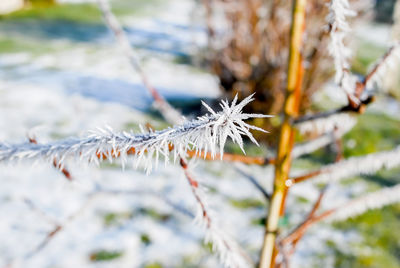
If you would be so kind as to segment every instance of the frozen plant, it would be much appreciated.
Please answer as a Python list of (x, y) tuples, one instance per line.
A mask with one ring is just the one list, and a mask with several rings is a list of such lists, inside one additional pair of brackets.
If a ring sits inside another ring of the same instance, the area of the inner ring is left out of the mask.
[(46, 144), (35, 144), (31, 143), (13, 144), (0, 143), (0, 161), (5, 162), (27, 159), (37, 160), (42, 159), (49, 161), (57, 160), (61, 168), (65, 158), (72, 157), (86, 161), (95, 162), (106, 157), (111, 161), (113, 157), (121, 157), (122, 163), (126, 163), (128, 150), (134, 150), (134, 167), (138, 167), (139, 164), (143, 163), (147, 172), (152, 170), (153, 156), (155, 156), (156, 166), (161, 155), (167, 163), (172, 155), (175, 162), (179, 155), (184, 156), (188, 150), (195, 150), (197, 154), (210, 152), (213, 158), (218, 152), (222, 159), (224, 146), (228, 137), (240, 147), (244, 153), (242, 136), (246, 136), (253, 142), (258, 145), (250, 131), (252, 129), (267, 132), (262, 129), (243, 122), (250, 118), (270, 117), (267, 115), (242, 113), (244, 106), (253, 100), (252, 95), (237, 104), (237, 98), (229, 105), (227, 101), (222, 101), (220, 105), (223, 110), (217, 113), (205, 103), (202, 103), (210, 113), (179, 125), (159, 131), (152, 131), (147, 133), (137, 134), (125, 132), (116, 133), (111, 128), (101, 129), (85, 138), (71, 138)]
[(347, 21), (347, 17), (355, 16), (356, 14), (350, 7), (348, 0), (332, 0), (329, 5), (329, 13), (326, 19), (329, 25), (330, 38), (329, 51), (334, 59), (335, 71), (336, 71), (335, 80), (340, 86), (349, 96), (353, 96), (356, 79), (349, 71), (350, 66), (349, 61), (351, 55), (351, 51), (345, 44), (345, 39), (350, 29), (349, 25)]

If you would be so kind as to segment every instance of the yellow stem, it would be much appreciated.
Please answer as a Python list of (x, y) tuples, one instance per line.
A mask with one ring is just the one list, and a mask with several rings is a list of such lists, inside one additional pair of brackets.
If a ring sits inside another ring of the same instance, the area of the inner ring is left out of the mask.
[(266, 228), (259, 266), (261, 268), (272, 268), (274, 265), (274, 258), (275, 242), (278, 230), (278, 223), (285, 199), (286, 195), (286, 187), (285, 183), (288, 178), (291, 164), (291, 153), (294, 141), (294, 129), (291, 124), (292, 119), (298, 116), (299, 105), (301, 94), (302, 69), (301, 60), (301, 52), (303, 35), (305, 24), (305, 9), (307, 0), (293, 0), (293, 7), (289, 57), (288, 67), (287, 90), (287, 94), (284, 107), (284, 121), (281, 127), (275, 169), (274, 191), (272, 197), (269, 208), (268, 219), (266, 223)]

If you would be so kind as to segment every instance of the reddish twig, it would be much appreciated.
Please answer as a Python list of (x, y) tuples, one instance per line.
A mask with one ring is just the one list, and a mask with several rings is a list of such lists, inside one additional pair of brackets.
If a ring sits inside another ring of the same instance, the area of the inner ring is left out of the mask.
[(325, 186), (321, 191), (317, 199), (308, 215), (304, 221), (297, 227), (285, 238), (281, 241), (284, 244), (292, 243), (293, 250), (299, 240), (301, 239), (309, 225), (313, 222), (316, 213), (318, 209), (321, 205), (323, 198), (326, 192), (327, 186)]
[(365, 112), (367, 106), (371, 103), (375, 101), (375, 97), (373, 96), (368, 96), (366, 99), (361, 101), (357, 107), (353, 107), (352, 105), (347, 105), (340, 108), (325, 112), (310, 115), (306, 115), (301, 117), (296, 118), (293, 122), (295, 124), (299, 124), (308, 121), (310, 121), (323, 118), (327, 118), (333, 115), (341, 113), (350, 113), (352, 112), (361, 114)]
[[(44, 239), (33, 249), (24, 256), (23, 259), (26, 260), (32, 257), (42, 251), (54, 238), (59, 233), (64, 229), (67, 224), (71, 222), (86, 209), (95, 196), (96, 195), (90, 195), (89, 197), (83, 205), (74, 213), (67, 217), (67, 218), (63, 223), (59, 223), (53, 222), (54, 226), (52, 230), (48, 232)], [(4, 267), (11, 267), (15, 261), (15, 260), (9, 263)], [(28, 204), (34, 207), (33, 203)], [(37, 210), (36, 206), (34, 210)], [(42, 215), (45, 212), (41, 212)], [(48, 218), (47, 215), (46, 218)]]
[[(335, 109), (330, 111), (317, 114), (309, 115), (297, 118), (294, 122), (296, 124), (304, 122), (321, 118), (325, 118), (330, 116), (334, 114), (350, 112), (360, 113), (364, 113), (366, 106), (375, 101), (375, 96), (369, 96), (365, 99), (360, 101), (359, 105), (351, 102), (349, 104), (338, 109)], [(393, 53), (396, 48), (398, 48), (399, 44), (396, 44), (389, 48), (388, 50), (382, 57), (375, 65), (368, 74), (365, 75), (361, 82), (357, 82), (355, 90), (355, 97), (359, 99), (366, 88), (368, 83), (379, 70), (385, 64), (387, 60)]]
[(286, 185), (287, 187), (291, 187), (294, 184), (299, 183), (312, 178), (325, 172), (328, 172), (325, 170), (320, 169), (320, 170), (313, 171), (303, 175), (289, 179), (286, 181)]

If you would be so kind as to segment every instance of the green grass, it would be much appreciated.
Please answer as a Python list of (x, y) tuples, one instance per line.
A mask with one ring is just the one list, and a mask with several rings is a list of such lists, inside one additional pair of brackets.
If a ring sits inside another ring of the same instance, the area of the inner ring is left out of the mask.
[(100, 251), (96, 251), (90, 254), (90, 260), (94, 262), (106, 261), (110, 261), (118, 258), (122, 256), (123, 254), (123, 252), (119, 251), (114, 251), (102, 250), (98, 250)]
[(30, 8), (26, 8), (9, 14), (0, 16), (0, 20), (7, 21), (13, 21), (25, 19), (35, 19), (44, 21), (59, 20), (71, 21), (75, 22), (86, 23), (101, 23), (102, 18), (99, 10), (96, 5), (92, 4), (58, 4), (60, 5), (42, 6), (35, 6)]
[(352, 71), (363, 75), (366, 74), (368, 69), (370, 65), (378, 59), (385, 53), (386, 49), (380, 46), (375, 45), (367, 42), (360, 42), (359, 46), (355, 52), (355, 56), (352, 63)]
[(240, 209), (260, 208), (264, 208), (265, 207), (265, 203), (258, 199), (246, 198), (242, 199), (231, 199), (230, 202), (232, 206), (237, 208)]
[(144, 268), (163, 268), (162, 264), (158, 263), (159, 262), (156, 262), (152, 263), (146, 264), (145, 263)]
[[(58, 4), (50, 5), (45, 2), (47, 1), (39, 0), (35, 0), (36, 3), (32, 5), (12, 13), (5, 15), (0, 15), (0, 20), (9, 21), (11, 20), (34, 19), (46, 21), (58, 20), (67, 21), (71, 21), (77, 23), (97, 23), (95, 24), (103, 23), (101, 13), (96, 4), (87, 3), (75, 4)], [(112, 1), (113, 6), (112, 7), (113, 11), (117, 16), (134, 15), (144, 15), (151, 7), (154, 11), (154, 7), (159, 7), (163, 2), (160, 0), (145, 0), (125, 1)]]
[(33, 55), (38, 55), (46, 53), (49, 53), (65, 49), (65, 47), (53, 47), (49, 45), (48, 44), (47, 46), (45, 42), (40, 42), (31, 40), (27, 41), (22, 38), (14, 39), (16, 38), (9, 38), (4, 36), (0, 36), (0, 53), (9, 53), (28, 52), (32, 54)]
[[(395, 146), (400, 144), (400, 121), (394, 119), (383, 114), (365, 113), (365, 114), (358, 116), (358, 121), (356, 126), (348, 133), (343, 137), (344, 149), (344, 156), (346, 157), (357, 156), (380, 151), (393, 149)], [(353, 143), (354, 147), (348, 145)]]
[(354, 219), (351, 219), (345, 222), (334, 224), (337, 228), (343, 231), (350, 231), (355, 229), (362, 234), (363, 238), (361, 242), (357, 242), (353, 247), (356, 247), (360, 253), (356, 256), (353, 255), (347, 252), (342, 252), (336, 248), (334, 249), (337, 255), (335, 267), (385, 267), (389, 268), (400, 267), (400, 233), (396, 231), (400, 229), (400, 204), (386, 207), (380, 210), (372, 210)]

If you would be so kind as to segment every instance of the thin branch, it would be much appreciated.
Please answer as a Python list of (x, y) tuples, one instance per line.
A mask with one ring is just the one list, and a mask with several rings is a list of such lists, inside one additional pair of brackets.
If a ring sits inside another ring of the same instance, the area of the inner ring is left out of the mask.
[(298, 242), (302, 237), (304, 234), (307, 227), (313, 219), (314, 218), (317, 211), (320, 207), (324, 196), (326, 194), (327, 186), (325, 186), (320, 192), (320, 193), (311, 210), (308, 215), (303, 222), (296, 227), (290, 234), (283, 239), (282, 238), (281, 243), (285, 245), (289, 243), (292, 243), (293, 250), (296, 246)]
[(57, 220), (50, 216), (41, 209), (34, 204), (33, 201), (26, 197), (24, 198), (23, 199), (24, 203), (33, 211), (34, 211), (43, 219), (47, 222), (53, 225), (57, 225), (59, 224)]
[(267, 201), (270, 201), (271, 197), (271, 196), (258, 181), (256, 178), (246, 172), (241, 169), (239, 165), (235, 165), (235, 170), (246, 178), (250, 182), (254, 185), (257, 190), (264, 196)]
[(373, 96), (369, 96), (363, 100), (361, 100), (360, 104), (356, 107), (351, 106), (353, 105), (347, 105), (337, 109), (335, 109), (328, 111), (315, 114), (307, 115), (296, 118), (293, 122), (294, 124), (298, 124), (303, 123), (309, 121), (321, 119), (326, 119), (332, 116), (349, 113), (356, 113), (360, 114), (364, 113), (367, 106), (371, 103), (375, 101), (375, 97)]
[(154, 99), (156, 105), (155, 106), (160, 112), (163, 117), (169, 122), (173, 124), (180, 124), (184, 121), (182, 115), (169, 104), (149, 81), (149, 80), (142, 68), (140, 62), (127, 37), (123, 29), (114, 14), (112, 12), (108, 0), (97, 0), (98, 4), (103, 16), (105, 22), (114, 35), (122, 51), (126, 55), (130, 62), (132, 67), (139, 75), (141, 79), (143, 84), (152, 96)]
[(336, 73), (335, 80), (348, 96), (350, 106), (354, 103), (359, 103), (358, 99), (354, 97), (354, 92), (356, 80), (355, 76), (351, 74), (349, 61), (351, 54), (351, 50), (345, 45), (344, 40), (350, 31), (350, 28), (347, 21), (346, 22), (347, 17), (355, 16), (356, 14), (350, 7), (348, 0), (331, 0), (329, 7), (329, 13), (327, 18), (330, 35), (329, 53), (333, 56)]
[(75, 212), (68, 216), (64, 222), (55, 225), (54, 227), (38, 245), (32, 250), (26, 254), (23, 258), (25, 260), (30, 258), (42, 251), (54, 238), (57, 234), (65, 228), (67, 224), (71, 223), (74, 220), (81, 214), (83, 213), (86, 208), (90, 205), (93, 200), (95, 196), (96, 195), (90, 195), (83, 205)]
[(196, 219), (200, 226), (204, 227), (206, 231), (206, 235), (205, 242), (208, 243), (208, 242), (212, 243), (213, 250), (219, 254), (222, 263), (226, 267), (235, 267), (239, 268), (244, 267), (249, 267), (252, 262), (250, 257), (243, 251), (237, 243), (233, 240), (221, 229), (217, 225), (216, 221), (209, 208), (203, 191), (199, 183), (190, 172), (187, 162), (184, 158), (180, 158), (180, 164), (184, 171), (184, 173), (195, 199), (198, 207), (198, 211)]
[(382, 208), (382, 207), (400, 202), (400, 183), (392, 187), (387, 187), (375, 192), (373, 192), (352, 200), (334, 209), (332, 213), (329, 216), (329, 221), (341, 221), (358, 216), (370, 210), (375, 209)]
[(298, 144), (293, 148), (292, 155), (293, 158), (297, 158), (305, 154), (309, 154), (334, 142), (336, 143), (342, 136), (353, 128), (356, 123), (355, 119), (346, 115), (345, 117), (336, 118), (333, 120), (323, 120), (321, 123), (314, 121), (304, 123), (299, 126), (298, 127), (301, 133), (313, 132), (324, 133), (316, 138), (306, 142)]
[[(354, 90), (357, 98), (360, 98), (368, 85), (372, 83), (376, 79), (377, 75), (381, 76), (384, 71), (388, 61), (398, 51), (400, 47), (400, 43), (396, 43), (388, 49), (385, 53), (374, 65), (370, 72), (363, 78), (362, 82), (357, 82)], [(328, 118), (337, 114), (350, 113), (356, 113), (363, 114), (367, 106), (371, 103), (375, 101), (375, 96), (370, 95), (365, 98), (357, 105), (350, 103), (347, 105), (340, 108), (329, 111), (316, 114), (308, 115), (296, 118), (293, 122), (295, 124), (299, 124), (304, 122), (309, 121)]]
[[(136, 134), (124, 132), (116, 133), (109, 128), (105, 130), (100, 129), (98, 133), (93, 134), (85, 138), (71, 138), (46, 144), (35, 144), (27, 143), (10, 145), (0, 143), (0, 161), (5, 162), (26, 159), (44, 159), (52, 161), (56, 158), (59, 164), (63, 164), (66, 157), (74, 157), (91, 162), (99, 162), (98, 156), (106, 154), (110, 161), (115, 157), (121, 156), (122, 163), (126, 163), (128, 150), (135, 148), (134, 162), (136, 167), (143, 162), (148, 173), (152, 168), (152, 158), (154, 154), (156, 161), (163, 156), (167, 162), (172, 154), (175, 160), (180, 155), (185, 156), (188, 150), (210, 152), (215, 158), (217, 150), (222, 158), (224, 146), (228, 137), (244, 151), (244, 144), (242, 136), (246, 136), (253, 142), (258, 144), (249, 130), (253, 129), (266, 132), (262, 129), (245, 123), (245, 119), (268, 116), (242, 113), (242, 108), (253, 99), (249, 96), (237, 105), (235, 98), (231, 105), (223, 100), (221, 106), (224, 110), (217, 113), (207, 106), (211, 115), (205, 115), (195, 120), (186, 122), (182, 125), (153, 132), (141, 134)], [(170, 144), (175, 146), (170, 153)]]
[(344, 160), (340, 161), (336, 163), (325, 166), (319, 170), (313, 172), (317, 175), (312, 178), (321, 183), (326, 183), (341, 180), (352, 176), (365, 174), (367, 175), (373, 173), (382, 169), (390, 169), (400, 165), (400, 145), (394, 149), (389, 151), (385, 151), (374, 153), (369, 154), (364, 156), (354, 157)]
[(290, 187), (294, 184), (296, 184), (310, 179), (314, 178), (319, 175), (323, 173), (324, 172), (329, 172), (322, 169), (319, 170), (316, 170), (305, 174), (303, 175), (298, 176), (287, 180), (286, 182), (286, 186), (289, 187)]
[[(373, 209), (383, 208), (382, 207), (400, 202), (400, 184), (392, 187), (383, 188), (383, 189), (354, 199), (349, 201), (342, 205), (325, 211), (317, 216), (314, 216), (308, 220), (306, 224), (301, 225), (301, 227), (296, 230), (296, 234), (302, 233), (304, 234), (310, 227), (319, 222), (323, 220), (338, 221), (342, 221), (352, 217), (355, 217)], [(287, 243), (294, 241), (295, 235), (290, 235), (283, 240)]]

